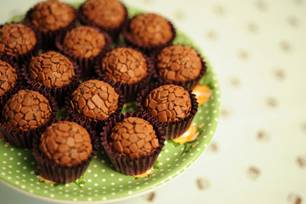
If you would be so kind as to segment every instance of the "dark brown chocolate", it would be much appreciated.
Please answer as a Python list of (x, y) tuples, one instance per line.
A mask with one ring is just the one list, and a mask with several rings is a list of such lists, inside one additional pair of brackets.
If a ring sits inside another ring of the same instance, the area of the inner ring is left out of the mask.
[(182, 87), (175, 85), (169, 84), (167, 85), (163, 85), (159, 87), (152, 90), (148, 95), (144, 102), (145, 106), (153, 116), (161, 122), (171, 122), (178, 121), (185, 118), (189, 115), (192, 106), (190, 97), (189, 92)]
[(40, 141), (40, 149), (48, 158), (56, 163), (56, 164), (69, 167), (78, 165), (87, 160), (90, 156), (92, 152), (92, 148), (91, 139), (89, 134), (85, 128), (74, 122), (64, 121), (60, 121), (55, 123), (48, 127), (42, 135)]
[(8, 63), (4, 61), (0, 60), (0, 97), (4, 96), (4, 95), (12, 89), (15, 85), (17, 80), (17, 76), (15, 68), (14, 68)]
[(65, 36), (63, 41), (63, 45), (66, 50), (71, 53), (76, 57), (83, 58), (89, 58), (96, 57), (106, 45), (106, 40), (103, 34), (94, 28), (93, 27), (85, 26), (79, 26), (75, 28), (74, 28), (67, 32)]
[(159, 143), (156, 135), (152, 125), (147, 121), (141, 118), (135, 117), (129, 117), (116, 124), (112, 131), (111, 137), (113, 142), (113, 148), (119, 153), (127, 155), (128, 157), (136, 159), (145, 156), (151, 155), (154, 150), (159, 146)]
[(52, 112), (50, 104), (46, 97), (45, 97), (38, 92), (30, 90), (20, 90), (9, 99), (5, 105), (3, 110), (4, 122), (8, 126), (16, 128), (21, 131), (28, 131), (37, 128), (42, 125), (48, 122), (51, 116)]
[(71, 6), (65, 3), (61, 2), (57, 0), (46, 0), (36, 4), (32, 10), (30, 18), (31, 19), (31, 23), (34, 27), (35, 29), (45, 33), (48, 32), (58, 31), (59, 30), (65, 28), (73, 22), (76, 17), (76, 13), (74, 8)]
[(35, 34), (31, 28), (27, 26), (20, 23), (13, 23), (11, 24), (7, 24), (1, 27), (0, 30), (0, 55), (16, 56), (23, 55), (29, 52), (34, 48), (37, 43), (37, 40)]
[(110, 117), (110, 115), (116, 112), (118, 108), (119, 100), (119, 95), (112, 86), (107, 83), (103, 81), (95, 80), (88, 80), (79, 85), (79, 87), (73, 92), (72, 97), (71, 103), (73, 110), (89, 118), (94, 119), (101, 120), (105, 120)]
[(112, 50), (106, 54), (101, 63), (101, 67), (105, 73), (106, 77), (115, 82), (127, 84), (134, 84), (140, 81), (146, 77), (148, 73), (148, 67), (146, 59), (142, 53), (136, 50), (131, 48), (120, 47)]
[(75, 74), (73, 63), (69, 59), (63, 55), (57, 52), (49, 51), (32, 58), (28, 69), (31, 79), (38, 81), (46, 87), (51, 88), (60, 88), (67, 85), (72, 81)]
[(202, 64), (201, 59), (196, 51), (192, 48), (188, 46), (180, 45), (173, 45), (165, 48), (161, 51), (157, 57), (156, 64), (157, 70), (162, 78), (166, 80), (177, 81), (187, 81), (196, 79), (200, 74), (202, 68)]
[(82, 13), (88, 20), (92, 22), (96, 25), (107, 30), (112, 30), (117, 28), (121, 26), (126, 16), (126, 12), (124, 7), (119, 1), (115, 0), (87, 0), (82, 6)]

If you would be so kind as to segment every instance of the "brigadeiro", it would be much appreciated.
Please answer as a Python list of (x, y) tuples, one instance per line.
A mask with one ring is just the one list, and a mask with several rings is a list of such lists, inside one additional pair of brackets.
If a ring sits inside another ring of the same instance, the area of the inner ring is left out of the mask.
[(138, 96), (137, 101), (137, 105), (139, 110), (148, 112), (152, 116), (156, 119), (162, 124), (167, 138), (171, 138), (171, 139), (179, 137), (190, 125), (197, 111), (198, 105), (197, 101), (194, 94), (184, 88), (184, 87), (172, 84), (166, 84), (162, 85), (157, 85), (150, 89), (145, 90)]
[(25, 25), (20, 23), (9, 23), (11, 24), (0, 25), (0, 57), (7, 60), (11, 62), (15, 62), (20, 64), (28, 61), (31, 57), (33, 55), (38, 51), (39, 43), (38, 37), (35, 34), (31, 27)]
[(32, 140), (35, 135), (39, 135), (44, 128), (50, 123), (54, 120), (56, 110), (54, 101), (49, 96), (49, 101), (45, 96), (38, 92), (30, 90), (24, 89), (25, 90), (20, 90), (9, 99), (6, 103), (3, 109), (2, 114), (2, 120), (1, 129), (7, 141), (16, 146), (29, 148), (32, 147)]
[(120, 91), (112, 86), (108, 83), (103, 81), (97, 80), (89, 80), (80, 84), (77, 89), (73, 92), (70, 100), (67, 100), (68, 104), (69, 114), (72, 119), (81, 124), (86, 126), (87, 128), (91, 128), (95, 129), (99, 123), (105, 122), (109, 118), (117, 114), (122, 110), (123, 100), (120, 96)]
[(12, 94), (15, 93), (18, 88), (17, 81), (20, 80), (15, 68), (9, 63), (2, 60), (0, 60), (0, 113), (5, 103)]
[(68, 31), (65, 35), (61, 35), (57, 37), (56, 41), (56, 45), (59, 50), (76, 61), (82, 70), (82, 75), (85, 77), (91, 77), (94, 73), (94, 63), (97, 58), (102, 55), (109, 48), (111, 40), (107, 34), (101, 31), (97, 28), (92, 27), (88, 26), (78, 26)]
[(113, 49), (105, 54), (101, 61), (96, 65), (96, 71), (99, 76), (103, 79), (109, 80), (119, 86), (122, 94), (123, 94), (125, 101), (129, 101), (135, 99), (138, 91), (148, 85), (153, 74), (153, 65), (152, 61), (146, 56), (139, 51), (135, 49), (126, 47), (119, 47)]
[(120, 1), (114, 0), (86, 0), (80, 7), (79, 11), (80, 17), (81, 22), (87, 25), (95, 26), (100, 28), (108, 33), (115, 40), (117, 40), (121, 31), (125, 25), (128, 19), (128, 12), (126, 8)]
[(139, 14), (130, 19), (126, 28), (123, 33), (124, 38), (127, 44), (138, 48), (144, 51), (148, 54), (151, 54), (155, 52), (172, 43), (176, 35), (175, 29), (171, 22), (165, 18), (157, 14), (151, 13), (146, 13), (144, 14)]
[(108, 157), (116, 170), (124, 174), (136, 176), (145, 173), (151, 169), (159, 154), (164, 145), (165, 136), (160, 127), (160, 124), (152, 117), (145, 113), (132, 113), (134, 114), (119, 115), (116, 117), (109, 120), (107, 124), (103, 129), (101, 133), (101, 137), (102, 145)]
[(57, 0), (47, 0), (38, 3), (32, 8), (28, 11), (25, 18), (25, 22), (33, 27), (39, 34), (43, 41), (43, 47), (47, 49), (54, 48), (54, 42), (56, 35), (68, 29), (74, 25), (77, 18), (77, 11), (73, 7), (68, 4), (61, 2)]
[(164, 82), (168, 83), (172, 83), (181, 85), (188, 89), (192, 89), (199, 81), (206, 71), (206, 65), (201, 56), (197, 52), (196, 50), (188, 46), (184, 45), (170, 45), (172, 46), (165, 47), (157, 56), (155, 61), (157, 73), (159, 78)]
[(73, 63), (70, 59), (63, 55), (57, 52), (53, 51), (48, 51), (32, 58), (28, 66), (24, 66), (23, 71), (26, 79), (31, 88), (39, 91), (45, 93), (55, 96), (59, 104), (63, 104), (64, 102), (65, 96), (69, 95), (72, 91), (77, 86), (79, 77), (80, 74), (76, 64)]
[(58, 183), (67, 183), (72, 182), (81, 177), (87, 168), (93, 155), (93, 148), (90, 135), (86, 129), (75, 122), (65, 121), (59, 121), (46, 128), (42, 135), (34, 138), (33, 145), (33, 154), (36, 161), (39, 175), (45, 179)]

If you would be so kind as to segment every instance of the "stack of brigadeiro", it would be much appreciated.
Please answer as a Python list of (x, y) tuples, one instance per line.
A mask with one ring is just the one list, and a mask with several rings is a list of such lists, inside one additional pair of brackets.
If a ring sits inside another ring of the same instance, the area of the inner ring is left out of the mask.
[[(58, 183), (66, 183), (74, 181), (84, 173), (94, 155), (98, 152), (105, 152), (105, 158), (110, 160), (114, 169), (124, 174), (134, 176), (142, 174), (151, 169), (163, 147), (165, 140), (177, 138), (189, 127), (198, 107), (197, 101), (191, 90), (205, 73), (206, 65), (199, 53), (192, 47), (180, 44), (172, 44), (176, 36), (176, 31), (172, 23), (164, 17), (154, 13), (142, 13), (129, 17), (127, 6), (116, 0), (87, 0), (77, 9), (66, 3), (55, 0), (47, 0), (34, 5), (20, 22), (7, 23), (0, 26), (0, 90), (1, 132), (10, 144), (20, 148), (31, 148), (36, 162), (39, 175), (45, 179)], [(122, 108), (127, 103), (135, 103), (137, 108), (134, 112), (122, 114)]]

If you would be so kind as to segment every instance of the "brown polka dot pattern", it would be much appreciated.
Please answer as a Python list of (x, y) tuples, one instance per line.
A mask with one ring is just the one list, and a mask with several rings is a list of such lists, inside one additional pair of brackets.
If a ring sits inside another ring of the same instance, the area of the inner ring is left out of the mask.
[(266, 131), (264, 130), (259, 130), (257, 133), (256, 137), (258, 141), (266, 141), (270, 138), (269, 137)]
[(247, 51), (243, 49), (242, 49), (238, 51), (238, 57), (243, 60), (247, 60), (249, 58), (249, 54), (248, 51)]
[(268, 97), (266, 100), (267, 107), (268, 106), (273, 108), (278, 106), (278, 101), (273, 97)]
[(279, 45), (280, 45), (280, 47), (283, 51), (287, 52), (291, 51), (292, 48), (289, 42), (285, 41), (281, 41)]
[(93, 22), (97, 25), (108, 29), (113, 29), (117, 28), (122, 24), (125, 19), (125, 10), (123, 6), (119, 1), (115, 0), (87, 0), (84, 4), (82, 8), (83, 13), (89, 20)]
[(102, 68), (105, 72), (105, 75), (110, 79), (117, 82), (128, 84), (132, 84), (136, 83), (140, 81), (147, 76), (148, 69), (145, 57), (139, 51), (129, 48), (116, 48), (106, 54), (105, 58), (102, 61)]
[(216, 142), (212, 142), (209, 146), (210, 151), (215, 153), (219, 151), (219, 146)]
[(151, 91), (147, 97), (145, 101), (145, 105), (153, 116), (161, 122), (171, 122), (178, 121), (188, 116), (191, 110), (191, 101), (190, 96), (187, 90), (182, 87), (174, 85), (163, 85)]
[(199, 76), (202, 66), (201, 59), (193, 48), (187, 46), (181, 45), (173, 45), (163, 49), (157, 58), (157, 66), (159, 74), (165, 79), (168, 80), (181, 81), (185, 81), (192, 80)]
[(247, 173), (250, 179), (254, 180), (258, 178), (260, 174), (260, 170), (256, 167), (254, 166), (250, 166), (247, 171)]
[(302, 200), (303, 202), (301, 195), (295, 193), (291, 193), (289, 194), (287, 199), (289, 203), (294, 204), (302, 204)]
[(50, 119), (52, 110), (50, 106), (49, 101), (42, 95), (38, 92), (30, 90), (20, 90), (14, 95), (10, 98), (4, 107), (3, 114), (5, 119), (5, 123), (10, 126), (14, 127), (22, 131), (26, 131), (31, 130), (37, 128), (42, 125), (43, 125)]
[(60, 165), (69, 167), (77, 165), (87, 160), (92, 152), (92, 146), (90, 136), (86, 129), (76, 123), (67, 121), (60, 121), (49, 126), (43, 134), (40, 140), (40, 148), (43, 153), (51, 160)]
[(208, 179), (203, 177), (198, 177), (196, 180), (196, 184), (198, 189), (202, 191), (203, 190), (205, 190), (209, 188), (210, 187), (210, 183)]
[(37, 40), (35, 34), (31, 28), (20, 23), (15, 23), (11, 24), (7, 24), (0, 28), (0, 54), (4, 54), (12, 56), (16, 56), (25, 54), (32, 50), (36, 44)]
[(144, 46), (155, 46), (169, 42), (173, 36), (173, 35), (170, 23), (163, 17), (159, 15), (152, 13), (145, 13), (147, 14), (142, 14), (137, 16), (131, 20), (129, 27), (130, 27), (130, 34), (133, 40), (134, 41), (138, 44)]
[(102, 81), (96, 80), (89, 80), (84, 82), (73, 92), (72, 96), (72, 100), (71, 102), (74, 109), (85, 116), (90, 118), (99, 120), (103, 120), (107, 119), (110, 115), (116, 111), (118, 107), (119, 96), (113, 87), (107, 83)]
[(148, 202), (154, 202), (154, 201), (156, 197), (156, 193), (154, 192), (152, 192), (148, 194), (147, 199)]
[(296, 160), (297, 165), (301, 168), (306, 168), (306, 155), (301, 155), (297, 157)]
[(82, 58), (87, 58), (96, 57), (101, 51), (106, 44), (106, 40), (104, 36), (104, 35), (94, 28), (87, 26), (78, 26), (67, 33), (64, 39), (63, 44), (65, 48), (69, 52), (71, 52), (74, 56)]
[(46, 0), (35, 5), (35, 6), (31, 15), (31, 22), (35, 28), (43, 32), (56, 31), (66, 27), (76, 18), (76, 13), (73, 7), (65, 3), (61, 2), (57, 0)]
[(231, 77), (229, 81), (231, 86), (235, 87), (239, 87), (240, 85), (240, 79), (236, 77)]
[(143, 119), (135, 117), (127, 117), (123, 121), (116, 124), (112, 131), (111, 137), (113, 142), (113, 148), (118, 152), (126, 155), (132, 158), (136, 159), (141, 157), (150, 155), (159, 145), (159, 141), (158, 140), (155, 132), (152, 125), (147, 121)]
[(276, 69), (274, 73), (276, 78), (279, 80), (284, 80), (286, 78), (286, 74), (284, 70), (281, 68), (277, 68), (279, 69)]
[(74, 67), (72, 63), (68, 58), (61, 54), (53, 51), (49, 51), (34, 57), (33, 57), (30, 63), (29, 68), (30, 78), (31, 76), (32, 80), (38, 81), (48, 88), (60, 88), (70, 83), (75, 75)]
[(2, 97), (4, 95), (15, 86), (17, 78), (16, 70), (8, 63), (4, 61), (0, 60), (0, 97)]
[(207, 38), (213, 41), (217, 40), (218, 36), (219, 35), (215, 32), (217, 31), (209, 31), (205, 34)]

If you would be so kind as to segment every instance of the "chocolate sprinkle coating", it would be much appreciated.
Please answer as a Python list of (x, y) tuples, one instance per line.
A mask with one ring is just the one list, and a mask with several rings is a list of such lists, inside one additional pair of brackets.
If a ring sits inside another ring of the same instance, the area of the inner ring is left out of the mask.
[(116, 82), (128, 84), (134, 84), (140, 81), (146, 77), (148, 73), (148, 67), (144, 55), (140, 52), (134, 49), (130, 48), (115, 48), (106, 54), (102, 61), (101, 66), (104, 71), (106, 76), (113, 81)]
[(106, 40), (103, 34), (99, 32), (99, 31), (92, 27), (86, 26), (79, 26), (71, 30), (65, 35), (63, 43), (64, 47), (70, 52), (77, 57), (83, 58), (87, 58), (96, 57), (100, 52), (106, 44)]
[(73, 109), (79, 113), (84, 115), (89, 118), (101, 120), (106, 120), (113, 113), (117, 110), (119, 101), (119, 95), (112, 86), (107, 83), (103, 81), (95, 80), (88, 80), (79, 85), (79, 87), (73, 92), (71, 104)]
[(157, 68), (160, 76), (166, 80), (179, 81), (185, 81), (192, 80), (198, 77), (201, 71), (202, 65), (201, 59), (196, 51), (192, 48), (187, 46), (181, 45), (174, 45), (167, 47), (162, 50), (157, 57)]
[(155, 132), (152, 125), (147, 121), (141, 118), (135, 117), (127, 117), (123, 121), (116, 124), (112, 131), (111, 137), (113, 142), (113, 148), (119, 153), (125, 154), (131, 158), (136, 159), (141, 157), (150, 155), (159, 145), (159, 141), (158, 140)]
[(26, 131), (34, 129), (48, 122), (52, 112), (49, 101), (42, 95), (38, 92), (30, 90), (20, 90), (8, 100), (4, 107), (3, 111), (3, 115), (5, 120), (5, 124), (16, 128), (22, 131)]
[(156, 119), (161, 122), (171, 122), (178, 121), (185, 118), (189, 115), (192, 106), (190, 97), (189, 92), (182, 87), (175, 85), (170, 84), (166, 85), (163, 85), (159, 87), (154, 89), (150, 92), (145, 100), (144, 105)]
[(76, 18), (76, 13), (73, 7), (65, 3), (61, 2), (57, 0), (46, 0), (35, 5), (32, 12), (31, 17), (31, 22), (35, 29), (36, 29), (43, 32), (56, 31), (66, 27)]
[(92, 148), (91, 139), (89, 134), (85, 128), (76, 123), (67, 121), (60, 121), (55, 123), (48, 127), (42, 135), (40, 139), (40, 150), (51, 160), (60, 165), (69, 167), (77, 165), (87, 160), (90, 156), (92, 152)]
[(15, 86), (17, 78), (16, 70), (8, 63), (4, 61), (0, 60), (0, 97), (2, 97), (3, 96)]
[(60, 88), (70, 83), (75, 75), (74, 67), (72, 63), (68, 58), (61, 54), (57, 52), (52, 51), (48, 51), (35, 57), (33, 57), (30, 63), (29, 68), (30, 77), (34, 80), (38, 81), (48, 88), (54, 88), (52, 87)]
[(119, 1), (115, 0), (88, 0), (83, 4), (82, 9), (83, 15), (98, 26), (103, 28), (110, 29), (114, 29), (118, 28), (122, 24), (125, 19), (125, 11), (124, 7)]
[(159, 15), (152, 13), (148, 13), (144, 14), (138, 15), (136, 17), (132, 19), (129, 26), (130, 32), (130, 36), (138, 45), (147, 46), (155, 46), (166, 43), (170, 41), (174, 34), (171, 27), (170, 23), (163, 17)]
[(11, 24), (7, 24), (1, 27), (0, 30), (0, 55), (4, 54), (12, 56), (16, 56), (25, 54), (34, 48), (34, 47), (37, 43), (37, 40), (35, 34), (31, 28), (27, 26), (20, 23), (13, 23)]

